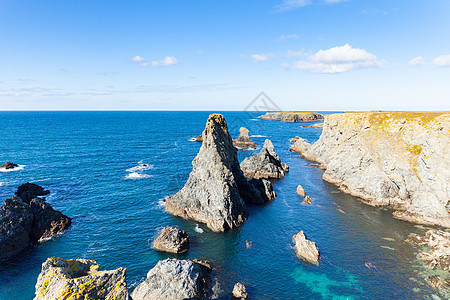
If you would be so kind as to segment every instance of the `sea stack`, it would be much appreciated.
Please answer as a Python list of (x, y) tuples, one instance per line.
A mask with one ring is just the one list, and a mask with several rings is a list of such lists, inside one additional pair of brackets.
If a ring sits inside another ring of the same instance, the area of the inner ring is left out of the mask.
[(450, 227), (450, 190), (448, 186), (450, 179), (450, 112), (366, 112), (362, 113), (341, 113), (326, 116), (322, 133), (318, 141), (312, 145), (299, 138), (290, 150), (300, 153), (307, 159), (319, 162), (325, 170), (323, 179), (338, 186), (341, 190), (364, 200), (364, 202), (376, 206), (390, 206), (395, 210), (394, 217), (412, 222)]
[(272, 142), (267, 138), (263, 147), (259, 153), (254, 153), (253, 156), (245, 158), (243, 162), (240, 165), (240, 166), (246, 177), (251, 178), (260, 179), (258, 178), (275, 179), (282, 178), (286, 175), (284, 174), (289, 171), (288, 164), (282, 163), (275, 151)]
[(126, 268), (119, 268), (115, 270), (99, 271), (99, 266), (96, 261), (84, 259), (66, 259), (53, 257), (46, 260), (42, 265), (42, 270), (38, 278), (36, 286), (36, 292), (34, 300), (73, 299), (106, 299), (129, 300), (126, 279)]
[(316, 264), (318, 264), (319, 258), (319, 251), (315, 243), (307, 239), (303, 231), (301, 231), (292, 237), (295, 243), (295, 248), (297, 256), (310, 262)]
[(233, 140), (233, 144), (235, 147), (244, 148), (249, 148), (256, 149), (257, 145), (252, 141), (250, 139), (248, 133), (249, 135), (249, 130), (246, 128), (245, 127), (241, 127), (240, 129), (240, 133), (238, 138)]
[(166, 200), (166, 209), (172, 214), (187, 219), (192, 219), (206, 224), (212, 231), (221, 232), (240, 226), (248, 217), (245, 202), (257, 204), (266, 203), (267, 197), (263, 196), (271, 193), (265, 188), (269, 187), (264, 184), (256, 186), (247, 180), (240, 169), (237, 157), (237, 151), (228, 132), (227, 124), (223, 116), (219, 114), (211, 114), (208, 119), (202, 135), (203, 142), (198, 154), (192, 163), (193, 168), (185, 185), (178, 193)]

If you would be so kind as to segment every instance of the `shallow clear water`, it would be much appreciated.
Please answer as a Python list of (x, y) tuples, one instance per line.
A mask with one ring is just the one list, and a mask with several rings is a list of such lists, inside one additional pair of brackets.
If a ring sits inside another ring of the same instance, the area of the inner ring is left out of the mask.
[[(355, 198), (337, 191), (335, 187), (321, 180), (322, 170), (288, 150), (291, 138), (298, 135), (312, 142), (319, 138), (321, 130), (313, 128), (302, 128), (302, 124), (255, 119), (256, 113), (238, 112), (224, 112), (232, 137), (237, 137), (240, 125), (247, 127), (255, 142), (262, 145), (266, 137), (271, 139), (279, 156), (290, 166), (290, 171), (285, 178), (274, 183), (277, 199), (265, 206), (249, 206), (250, 217), (242, 227), (223, 234), (212, 233), (203, 225), (173, 217), (164, 211), (163, 199), (177, 192), (184, 184), (192, 168), (191, 161), (196, 155), (201, 144), (189, 140), (202, 132), (209, 112), (0, 112), (0, 162), (12, 161), (24, 165), (23, 171), (0, 172), (0, 199), (10, 197), (19, 185), (28, 181), (40, 184), (52, 192), (47, 200), (55, 208), (73, 218), (73, 226), (65, 233), (25, 251), (14, 259), (0, 262), (0, 299), (31, 299), (34, 295), (34, 287), (42, 262), (52, 256), (95, 259), (105, 269), (126, 267), (130, 291), (142, 280), (157, 261), (168, 257), (189, 258), (210, 258), (218, 271), (224, 290), (231, 291), (234, 284), (239, 281), (245, 284), (252, 299), (400, 299), (427, 298), (436, 293), (424, 281), (420, 275), (424, 269), (414, 258), (417, 249), (403, 241), (409, 232), (418, 230), (411, 224), (393, 219), (390, 212), (362, 204)], [(190, 251), (182, 255), (168, 255), (157, 252), (151, 248), (151, 243), (160, 228), (170, 225), (178, 226), (188, 231), (193, 238)], [(298, 259), (293, 248), (292, 235), (303, 229), (308, 238), (316, 242), (321, 253), (320, 265), (314, 266)], [(314, 200), (311, 206), (301, 204), (302, 199), (296, 195), (296, 187), (300, 183)], [(253, 151), (239, 150), (239, 160), (251, 155)], [(150, 165), (144, 169), (136, 168), (143, 163)], [(251, 241), (252, 246), (248, 249), (245, 241)]]

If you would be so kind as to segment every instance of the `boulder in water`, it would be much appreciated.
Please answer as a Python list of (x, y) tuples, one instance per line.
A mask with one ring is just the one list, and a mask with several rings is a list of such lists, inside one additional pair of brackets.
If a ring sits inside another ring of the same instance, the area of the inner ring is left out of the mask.
[(174, 253), (180, 253), (187, 252), (189, 248), (190, 243), (189, 242), (189, 237), (186, 231), (175, 227), (166, 227), (162, 229), (160, 234), (154, 242), (153, 246), (156, 250)]
[(36, 184), (30, 183), (27, 182), (26, 184), (22, 184), (22, 185), (18, 187), (18, 189), (15, 194), (21, 198), (24, 202), (29, 204), (31, 200), (38, 196), (44, 196), (49, 194), (50, 193), (48, 190), (44, 190), (44, 188)]
[(0, 169), (15, 169), (13, 168), (18, 167), (20, 166), (16, 164), (11, 162), (7, 162), (3, 164), (0, 167)]
[(319, 251), (315, 243), (307, 239), (303, 231), (301, 231), (292, 237), (295, 243), (295, 247), (298, 258), (299, 257), (315, 264), (318, 264), (319, 256)]
[(306, 195), (306, 193), (304, 189), (301, 185), (298, 185), (296, 190), (297, 194), (301, 197), (305, 197)]
[(244, 300), (248, 299), (248, 294), (246, 288), (242, 283), (239, 282), (235, 284), (232, 293), (232, 300)]

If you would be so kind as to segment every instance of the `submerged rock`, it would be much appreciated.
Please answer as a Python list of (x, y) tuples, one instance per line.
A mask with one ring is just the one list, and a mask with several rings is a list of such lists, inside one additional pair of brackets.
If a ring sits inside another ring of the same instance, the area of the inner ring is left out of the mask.
[(126, 280), (126, 268), (119, 268), (115, 270), (103, 271), (99, 271), (99, 266), (96, 261), (84, 259), (66, 259), (53, 257), (46, 260), (42, 265), (42, 270), (38, 278), (36, 285), (36, 292), (34, 300), (72, 299), (86, 299), (125, 300), (129, 299)]
[(250, 140), (249, 135), (248, 136), (249, 131), (247, 128), (243, 127), (240, 128), (240, 133), (238, 138), (233, 140), (233, 144), (235, 147), (244, 148), (249, 148), (256, 149), (257, 145), (252, 141)]
[(157, 299), (161, 300), (204, 299), (218, 299), (220, 286), (209, 263), (204, 261), (196, 260), (187, 260), (167, 259), (158, 262), (154, 268), (149, 271), (145, 280), (135, 288), (131, 295), (133, 300), (152, 300)]
[(301, 197), (305, 197), (306, 195), (306, 193), (304, 189), (301, 185), (298, 185), (296, 190), (297, 194)]
[(283, 111), (281, 112), (268, 112), (264, 115), (258, 117), (258, 118), (270, 120), (280, 120), (286, 122), (311, 122), (323, 120), (323, 115), (313, 112), (299, 112)]
[(290, 170), (287, 164), (281, 162), (280, 159), (276, 153), (273, 145), (270, 140), (266, 139), (263, 147), (259, 153), (254, 153), (253, 156), (245, 158), (243, 162), (240, 165), (240, 166), (246, 177), (251, 178), (259, 179), (260, 178), (275, 178), (282, 178), (286, 175), (284, 174)]
[(246, 288), (242, 283), (239, 282), (235, 284), (232, 293), (232, 298), (233, 300), (237, 300), (239, 299), (244, 300), (248, 299), (248, 294)]
[(203, 143), (198, 154), (192, 163), (193, 168), (185, 185), (178, 193), (166, 200), (166, 209), (172, 214), (187, 219), (192, 219), (206, 224), (212, 231), (221, 232), (240, 226), (249, 216), (244, 202), (258, 204), (266, 203), (267, 199), (264, 194), (270, 193), (270, 191), (261, 191), (245, 178), (239, 166), (237, 155), (237, 149), (233, 146), (224, 117), (219, 114), (211, 114), (208, 119), (203, 134)]
[(60, 212), (53, 209), (50, 204), (46, 203), (44, 199), (36, 198), (28, 200), (30, 194), (26, 194), (25, 198), (28, 202), (19, 197), (15, 196), (10, 199), (4, 199), (5, 204), (0, 207), (0, 259), (14, 256), (32, 244), (34, 244), (43, 239), (49, 238), (63, 231), (69, 227), (71, 223), (71, 219)]
[(14, 169), (15, 167), (19, 167), (19, 165), (11, 162), (7, 162), (3, 164), (0, 167), (0, 169)]
[(292, 237), (295, 243), (295, 247), (297, 255), (297, 256), (315, 264), (318, 264), (319, 256), (319, 251), (315, 243), (307, 239), (303, 231), (301, 231)]
[(190, 243), (189, 242), (189, 237), (186, 231), (173, 227), (167, 227), (163, 228), (160, 234), (154, 242), (153, 246), (156, 250), (174, 253), (182, 253), (188, 251)]
[(418, 258), (429, 263), (427, 265), (430, 269), (434, 269), (436, 267), (442, 270), (450, 270), (450, 233), (441, 230), (431, 229), (426, 232), (425, 235), (420, 235), (413, 233), (409, 235), (406, 241), (417, 245), (425, 245), (429, 247), (431, 251), (429, 252), (423, 252), (419, 253)]

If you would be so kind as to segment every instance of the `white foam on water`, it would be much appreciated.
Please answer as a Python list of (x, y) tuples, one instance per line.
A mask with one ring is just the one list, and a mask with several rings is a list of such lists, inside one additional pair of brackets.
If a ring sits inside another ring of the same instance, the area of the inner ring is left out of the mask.
[(0, 186), (3, 186), (5, 184), (2, 182), (0, 182)]
[(26, 165), (17, 165), (19, 166), (11, 169), (0, 169), (0, 172), (10, 172), (23, 170)]
[(254, 137), (261, 138), (266, 137), (268, 136), (260, 135), (250, 135), (250, 137)]
[(140, 165), (127, 169), (126, 171), (131, 173), (136, 172), (138, 172), (153, 169), (154, 167), (154, 165), (148, 164), (138, 164)]
[(197, 223), (196, 226), (194, 229), (195, 231), (199, 233), (203, 233), (204, 231), (202, 228), (201, 229)]
[(259, 121), (259, 119), (251, 119), (249, 120), (255, 121)]
[(124, 178), (129, 179), (139, 179), (148, 178), (152, 177), (152, 175), (139, 173), (135, 172), (129, 174)]

